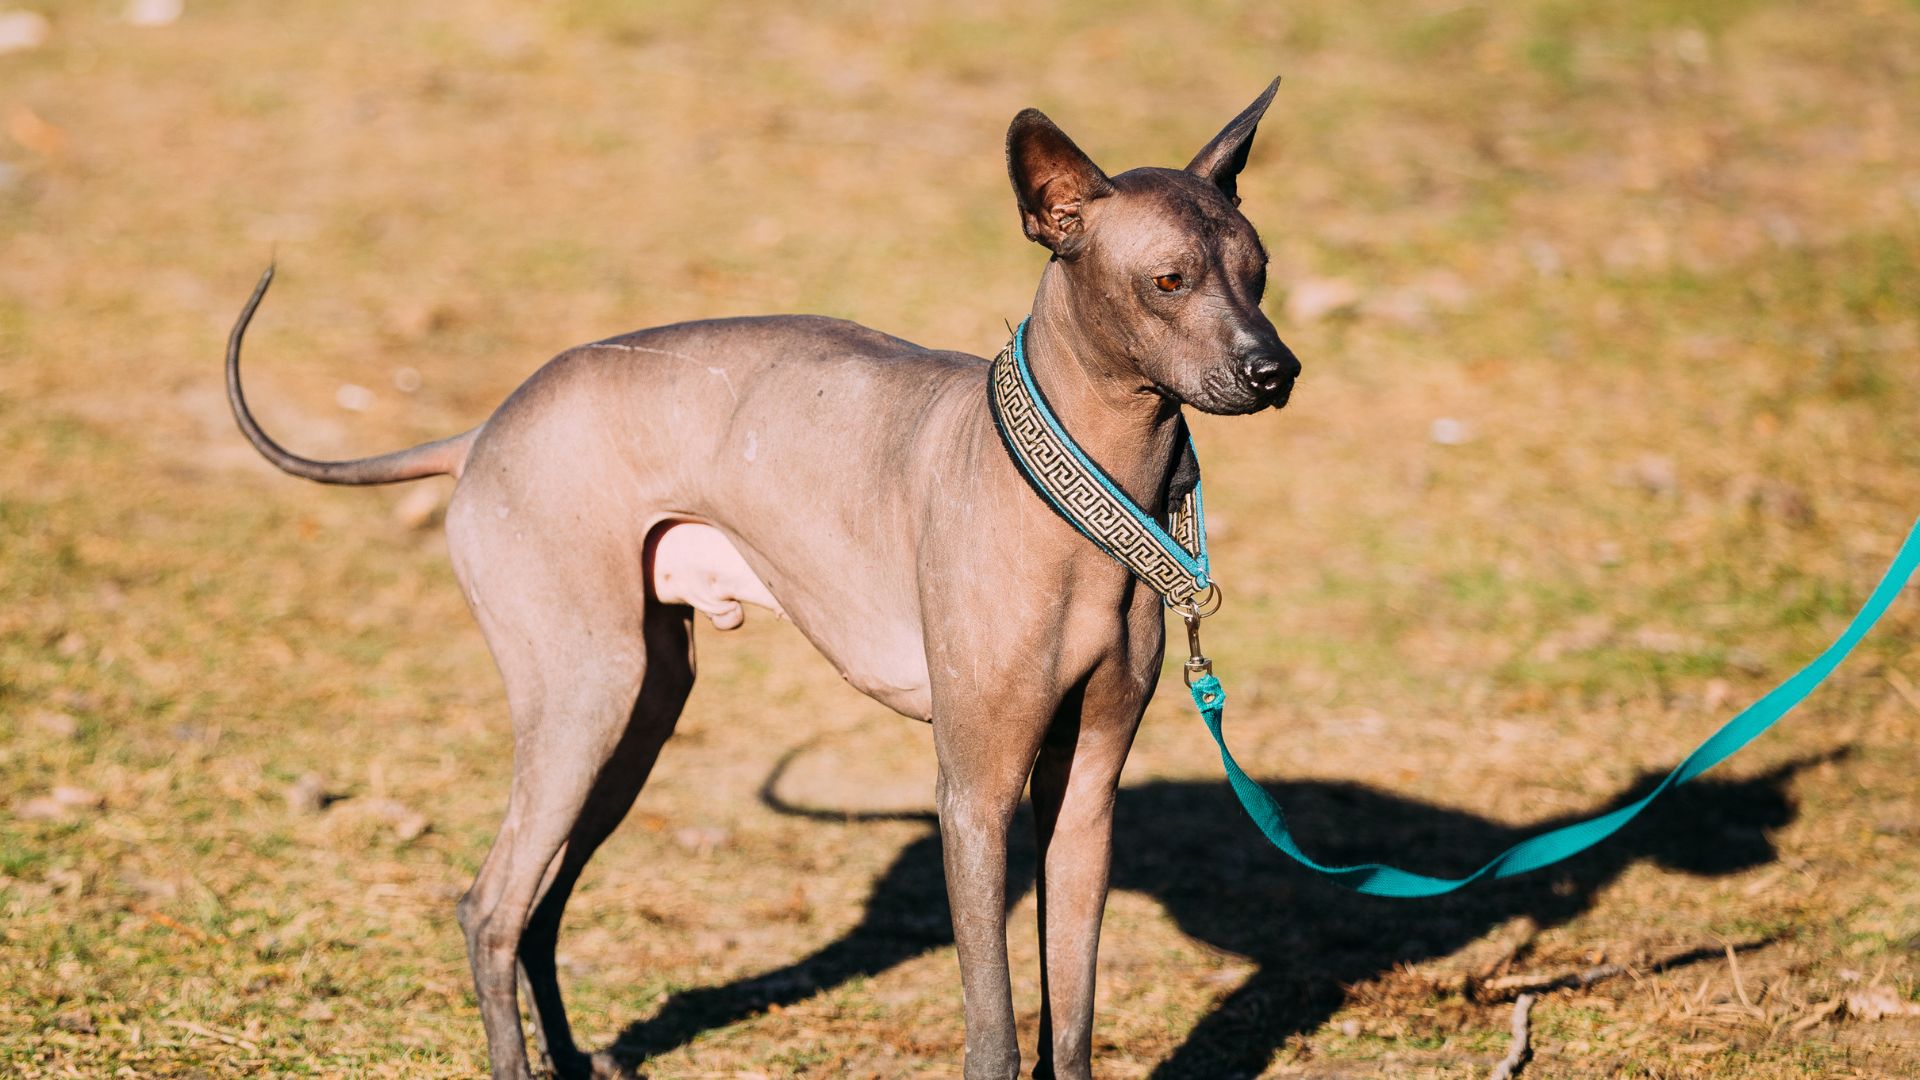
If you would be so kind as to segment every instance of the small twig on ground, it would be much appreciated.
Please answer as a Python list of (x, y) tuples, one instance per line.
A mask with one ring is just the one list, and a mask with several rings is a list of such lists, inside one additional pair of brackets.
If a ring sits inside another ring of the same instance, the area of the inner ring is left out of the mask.
[(1473, 976), (1469, 976), (1469, 983), (1475, 978), (1482, 981), (1494, 977), (1508, 974), (1517, 962), (1534, 947), (1540, 932), (1537, 922), (1532, 916), (1523, 915), (1517, 917), (1508, 924), (1514, 931), (1513, 939), (1503, 951)]
[(1920, 713), (1920, 691), (1917, 691), (1912, 682), (1900, 671), (1890, 669), (1885, 674), (1885, 678), (1899, 696), (1918, 713)]
[[(1639, 975), (1624, 964), (1604, 963), (1583, 970), (1557, 975), (1545, 973), (1518, 973), (1467, 984), (1467, 993), (1474, 999), (1489, 1003), (1503, 1000), (1509, 995), (1521, 992), (1540, 994), (1563, 989), (1582, 989), (1623, 974)], [(1684, 966), (1715, 956), (1724, 950), (1733, 953), (1749, 951), (1769, 944), (1773, 939), (1764, 938), (1740, 943), (1722, 943), (1722, 947), (1702, 946), (1664, 957), (1642, 966), (1640, 970), (1649, 973), (1657, 973)]]
[(1790, 1031), (1795, 1034), (1802, 1033), (1818, 1025), (1841, 1011), (1844, 1006), (1844, 1000), (1836, 997), (1816, 1005), (1792, 1021)]
[(1495, 1066), (1489, 1076), (1489, 1080), (1514, 1080), (1530, 1057), (1530, 1011), (1536, 999), (1533, 993), (1522, 993), (1514, 1002), (1511, 1027), (1511, 1043), (1507, 1054)]
[(1583, 988), (1627, 972), (1626, 966), (1609, 963), (1562, 975), (1530, 973), (1505, 976), (1488, 980), (1479, 985), (1484, 993), (1498, 996), (1517, 991), (1526, 994), (1535, 994), (1564, 989)]
[(179, 1028), (193, 1034), (208, 1038), (249, 1051), (257, 1052), (259, 1048), (257, 1044), (245, 1038), (219, 1030), (210, 1026), (190, 1021), (174, 1019), (166, 1021), (170, 1025)]
[(138, 916), (156, 924), (186, 935), (200, 942), (207, 943), (231, 944), (231, 940), (222, 935), (210, 933), (182, 922), (155, 910), (141, 906), (132, 906), (128, 910)]
[(1749, 1013), (1756, 1017), (1764, 1019), (1765, 1015), (1763, 1011), (1756, 1007), (1745, 989), (1735, 950), (1731, 943), (1724, 943), (1725, 950), (1735, 991), (1741, 1003)]

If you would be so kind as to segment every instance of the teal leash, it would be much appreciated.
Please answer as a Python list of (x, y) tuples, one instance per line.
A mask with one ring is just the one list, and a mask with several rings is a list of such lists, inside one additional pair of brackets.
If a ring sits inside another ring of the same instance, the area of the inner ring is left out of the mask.
[(1480, 880), (1513, 877), (1560, 862), (1599, 843), (1631, 821), (1664, 792), (1701, 775), (1753, 741), (1807, 698), (1840, 664), (1887, 611), (1920, 565), (1920, 520), (1916, 522), (1885, 575), (1842, 634), (1808, 665), (1732, 718), (1691, 753), (1647, 795), (1616, 810), (1524, 840), (1503, 852), (1472, 873), (1460, 878), (1431, 877), (1380, 863), (1338, 867), (1320, 864), (1305, 853), (1292, 836), (1280, 805), (1237, 764), (1228, 748), (1222, 730), (1225, 694), (1218, 679), (1209, 672), (1191, 682), (1190, 693), (1218, 747), (1231, 785), (1243, 808), (1271, 844), (1304, 866), (1363, 894), (1404, 898), (1438, 896)]
[(1920, 565), (1920, 519), (1916, 521), (1884, 576), (1841, 635), (1807, 666), (1729, 720), (1683, 760), (1651, 792), (1627, 806), (1521, 841), (1464, 878), (1433, 877), (1382, 864), (1327, 867), (1308, 856), (1291, 834), (1282, 808), (1233, 758), (1223, 734), (1225, 691), (1200, 647), (1199, 622), (1218, 608), (1220, 593), (1212, 581), (1204, 537), (1204, 513), (1198, 488), (1173, 511), (1172, 532), (1192, 539), (1192, 551), (1185, 549), (1126, 494), (1071, 440), (1034, 380), (1024, 355), (1024, 320), (995, 362), (990, 384), (990, 408), (1002, 441), (1019, 470), (1050, 507), (1089, 540), (1159, 592), (1186, 623), (1191, 651), (1184, 669), (1191, 696), (1218, 748), (1230, 785), (1250, 818), (1272, 845), (1302, 865), (1362, 894), (1403, 898), (1428, 897), (1450, 893), (1476, 881), (1509, 878), (1561, 862), (1611, 836), (1671, 788), (1694, 779), (1752, 742), (1808, 697), (1839, 666), (1892, 605)]

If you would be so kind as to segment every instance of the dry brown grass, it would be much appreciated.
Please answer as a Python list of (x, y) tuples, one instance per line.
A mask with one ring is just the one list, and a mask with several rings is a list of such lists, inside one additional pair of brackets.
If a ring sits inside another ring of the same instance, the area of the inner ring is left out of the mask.
[[(16, 0), (51, 17), (48, 44), (0, 57), (0, 1047), (0, 1072), (31, 1075), (472, 1075), (484, 1061), (451, 904), (479, 861), (504, 798), (508, 743), (495, 678), (432, 533), (393, 518), (401, 493), (320, 491), (271, 474), (230, 430), (215, 369), (227, 321), (272, 250), (285, 277), (256, 331), (252, 385), (266, 424), (309, 453), (365, 453), (466, 427), (550, 353), (585, 339), (687, 317), (792, 309), (845, 315), (930, 344), (991, 353), (1029, 298), (1041, 256), (1019, 239), (997, 149), (1007, 117), (1039, 104), (1107, 164), (1178, 163), (1276, 70), (1288, 77), (1242, 189), (1275, 254), (1273, 310), (1309, 372), (1285, 414), (1197, 424), (1230, 604), (1210, 627), (1244, 764), (1278, 781), (1315, 851), (1458, 870), (1524, 826), (1607, 804), (1827, 642), (1920, 508), (1920, 13), (1911, 2), (1418, 4), (1368, 13), (1342, 3), (1157, 5), (811, 6), (193, 1), (174, 27), (130, 28), (109, 0)], [(1504, 1048), (1507, 1004), (1482, 978), (1625, 962), (1630, 974), (1540, 1001), (1532, 1076), (1898, 1076), (1920, 1071), (1920, 1022), (1835, 1006), (1853, 992), (1909, 1003), (1920, 979), (1919, 612), (1909, 597), (1827, 689), (1737, 763), (1567, 871), (1433, 905), (1358, 901), (1281, 867), (1239, 818), (1177, 684), (1164, 689), (1130, 766), (1097, 1032), (1103, 1076), (1478, 1076)], [(828, 824), (773, 814), (753, 794), (783, 751), (811, 739), (788, 793), (830, 807), (925, 807), (927, 736), (852, 694), (792, 631), (764, 624), (703, 639), (703, 682), (651, 788), (580, 889), (561, 948), (578, 1026), (600, 1043), (627, 1029), (656, 1076), (955, 1076), (961, 1036), (933, 842), (923, 823)], [(1016, 990), (1032, 1046), (1036, 950), (1014, 932)], [(313, 813), (285, 797), (310, 772), (339, 800)], [(1313, 318), (1309, 298), (1346, 289), (1356, 302)], [(373, 390), (364, 412), (333, 404), (343, 383)], [(1436, 418), (1465, 425), (1459, 446), (1432, 440)]]

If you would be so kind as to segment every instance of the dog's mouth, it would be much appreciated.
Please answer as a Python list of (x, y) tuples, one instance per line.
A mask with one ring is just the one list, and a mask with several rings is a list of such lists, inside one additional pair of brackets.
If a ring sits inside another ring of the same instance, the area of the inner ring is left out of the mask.
[(1240, 379), (1231, 377), (1203, 385), (1198, 393), (1188, 394), (1156, 382), (1155, 389), (1163, 397), (1178, 404), (1212, 415), (1233, 416), (1248, 415), (1268, 409), (1282, 409), (1289, 403), (1296, 380), (1292, 378), (1269, 390), (1254, 387)]

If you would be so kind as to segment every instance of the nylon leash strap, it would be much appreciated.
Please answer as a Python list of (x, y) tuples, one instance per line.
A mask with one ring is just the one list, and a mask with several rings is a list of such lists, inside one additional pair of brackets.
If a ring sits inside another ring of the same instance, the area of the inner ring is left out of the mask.
[(1363, 894), (1405, 898), (1434, 896), (1451, 892), (1477, 880), (1508, 878), (1554, 864), (1597, 844), (1622, 828), (1664, 792), (1697, 777), (1750, 743), (1808, 697), (1838, 666), (1887, 611), (1920, 564), (1920, 520), (1916, 522), (1884, 577), (1839, 637), (1804, 668), (1733, 717), (1692, 752), (1645, 797), (1616, 810), (1527, 839), (1506, 850), (1469, 875), (1457, 878), (1430, 877), (1379, 863), (1331, 868), (1312, 860), (1293, 839), (1279, 804), (1233, 760), (1222, 731), (1225, 693), (1211, 673), (1195, 681), (1189, 689), (1218, 748), (1231, 785), (1250, 818), (1272, 844), (1303, 865)]

